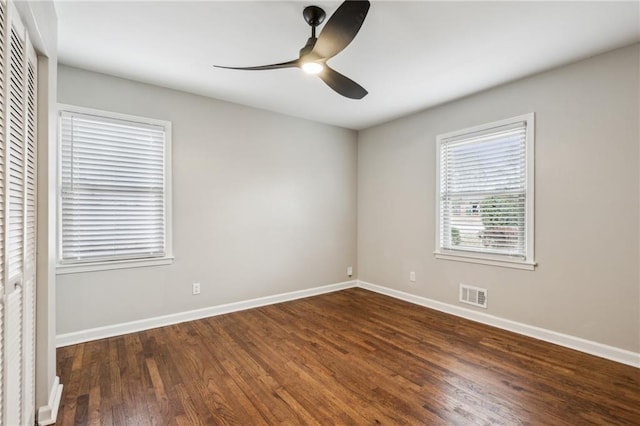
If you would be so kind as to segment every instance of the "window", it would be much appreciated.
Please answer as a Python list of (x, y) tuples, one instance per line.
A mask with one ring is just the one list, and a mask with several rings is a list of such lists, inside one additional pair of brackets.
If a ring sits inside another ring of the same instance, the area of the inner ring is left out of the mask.
[(169, 122), (62, 105), (59, 119), (61, 158), (61, 200), (60, 204), (59, 273), (163, 264), (171, 263), (171, 201), (170, 180), (171, 126)]
[(534, 113), (437, 136), (437, 192), (436, 209), (437, 225), (436, 258), (526, 269), (533, 269), (535, 265), (533, 255), (533, 193)]

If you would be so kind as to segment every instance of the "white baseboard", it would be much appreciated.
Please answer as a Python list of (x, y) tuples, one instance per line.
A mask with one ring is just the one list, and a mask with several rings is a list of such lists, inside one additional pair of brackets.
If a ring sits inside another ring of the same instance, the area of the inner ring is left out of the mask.
[(63, 334), (56, 336), (56, 347), (62, 347), (85, 342), (156, 328), (188, 321), (205, 318), (288, 301), (337, 291), (356, 286), (358, 282), (354, 280), (345, 282), (286, 293), (226, 304), (178, 313), (134, 321)]
[(441, 302), (393, 289), (358, 280), (345, 282), (227, 304), (146, 319), (63, 334), (56, 336), (56, 346), (61, 347), (79, 343), (136, 332), (164, 326), (258, 307), (332, 292), (354, 287), (359, 287), (415, 304), (534, 338), (556, 344), (628, 365), (640, 368), (640, 353), (633, 352), (542, 328), (506, 319), (485, 313)]
[(412, 303), (474, 321), (545, 341), (631, 366), (640, 368), (640, 353), (633, 352), (580, 338), (510, 320), (465, 308), (444, 303), (423, 297), (358, 280), (358, 287), (362, 288)]
[(55, 424), (61, 399), (63, 387), (57, 375), (50, 390), (48, 404), (38, 408), (37, 423), (40, 426)]

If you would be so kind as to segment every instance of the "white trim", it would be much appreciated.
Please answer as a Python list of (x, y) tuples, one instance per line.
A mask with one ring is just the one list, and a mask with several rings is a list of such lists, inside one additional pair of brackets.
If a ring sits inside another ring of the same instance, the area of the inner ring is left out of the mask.
[(465, 262), (510, 268), (526, 270), (535, 270), (536, 262), (531, 262), (516, 260), (512, 260), (492, 258), (489, 255), (481, 254), (466, 255), (461, 253), (447, 253), (436, 251), (434, 254), (436, 259)]
[(342, 290), (356, 286), (357, 282), (355, 280), (307, 289), (247, 300), (178, 313), (101, 327), (63, 334), (56, 336), (56, 347), (60, 347), (141, 331), (174, 324), (235, 312), (249, 309), (303, 298)]
[(104, 110), (62, 103), (58, 103), (57, 106), (58, 110), (56, 115), (59, 117), (60, 112), (66, 111), (67, 112), (72, 112), (96, 116), (102, 118), (109, 118), (119, 120), (134, 122), (141, 124), (154, 125), (164, 127), (168, 125), (170, 130), (171, 123), (170, 121), (135, 115), (131, 114), (127, 114)]
[[(57, 219), (56, 274), (62, 274), (152, 266), (167, 265), (173, 262), (173, 253), (172, 180), (172, 123), (166, 120), (121, 113), (74, 105), (58, 103), (56, 112), (58, 127), (56, 155), (58, 168), (57, 179)], [(164, 158), (165, 164), (164, 177), (165, 239), (164, 256), (160, 258), (128, 259), (121, 259), (104, 261), (69, 263), (65, 264), (61, 262), (62, 250), (62, 172), (61, 137), (62, 127), (60, 123), (62, 112), (68, 112), (95, 116), (101, 118), (128, 121), (143, 125), (161, 126), (165, 129), (164, 152)]]
[(621, 363), (635, 367), (640, 368), (640, 353), (637, 353), (554, 331), (506, 319), (485, 313), (441, 302), (389, 288), (358, 280), (358, 287), (446, 313), (534, 338)]
[(640, 353), (633, 352), (577, 337), (506, 319), (485, 313), (437, 301), (416, 295), (358, 280), (354, 280), (324, 286), (226, 304), (141, 320), (67, 333), (56, 336), (56, 348), (150, 329), (249, 309), (342, 290), (354, 287), (358, 287), (439, 311), (541, 340), (635, 367), (640, 368)]
[[(436, 136), (435, 194), (436, 198), (435, 203), (435, 258), (440, 259), (513, 268), (527, 270), (534, 270), (536, 265), (534, 252), (535, 196), (535, 113), (532, 112), (513, 117), (442, 134)], [(525, 210), (526, 214), (525, 232), (526, 238), (526, 259), (520, 260), (511, 259), (507, 256), (451, 250), (440, 247), (441, 228), (440, 223), (440, 160), (441, 145), (445, 139), (469, 133), (473, 133), (522, 121), (526, 122), (525, 139), (526, 172), (525, 176), (526, 200)]]
[(535, 257), (535, 234), (534, 230), (535, 226), (535, 112), (523, 115), (523, 117), (527, 117), (526, 140), (526, 188), (527, 192), (526, 203), (526, 228), (525, 232), (527, 240), (527, 257), (526, 262), (532, 266), (536, 266)]
[(41, 426), (54, 424), (56, 421), (61, 399), (63, 387), (58, 376), (55, 376), (53, 384), (49, 394), (48, 405), (39, 407), (38, 409), (37, 424)]
[(173, 264), (174, 258), (172, 257), (163, 257), (161, 258), (133, 259), (129, 260), (119, 260), (99, 262), (94, 262), (70, 264), (58, 264), (56, 267), (56, 275), (79, 273), (106, 270), (155, 266), (168, 265)]

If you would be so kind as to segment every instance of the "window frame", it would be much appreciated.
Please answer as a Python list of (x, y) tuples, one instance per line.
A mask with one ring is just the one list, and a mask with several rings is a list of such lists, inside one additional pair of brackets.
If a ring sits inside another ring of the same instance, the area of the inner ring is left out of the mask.
[[(66, 274), (118, 269), (168, 265), (173, 263), (172, 212), (172, 123), (169, 121), (79, 106), (67, 104), (57, 103), (57, 121), (58, 125), (57, 146), (57, 237), (56, 274)], [(145, 257), (129, 259), (121, 259), (63, 263), (62, 258), (62, 135), (61, 112), (66, 112), (92, 115), (103, 118), (136, 122), (146, 125), (162, 126), (165, 130), (164, 157), (165, 201), (164, 205), (165, 215), (165, 255), (161, 257)]]
[[(534, 213), (535, 192), (534, 183), (535, 127), (535, 113), (531, 112), (526, 114), (445, 133), (436, 136), (436, 182), (435, 195), (436, 199), (435, 206), (435, 249), (434, 254), (436, 259), (440, 259), (527, 270), (534, 270), (536, 265), (534, 254), (534, 226), (535, 222)], [(504, 255), (442, 248), (440, 243), (441, 225), (440, 209), (441, 205), (441, 151), (442, 145), (447, 139), (467, 134), (485, 131), (495, 127), (503, 126), (523, 121), (526, 122), (525, 143), (525, 223), (526, 252), (523, 260)]]

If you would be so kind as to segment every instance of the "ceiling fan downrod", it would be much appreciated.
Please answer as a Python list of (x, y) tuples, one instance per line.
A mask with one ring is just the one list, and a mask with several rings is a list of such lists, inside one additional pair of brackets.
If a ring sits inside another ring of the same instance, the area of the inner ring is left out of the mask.
[(300, 50), (299, 57), (301, 58), (305, 56), (310, 53), (313, 49), (317, 40), (316, 35), (316, 27), (320, 25), (325, 19), (326, 15), (323, 9), (319, 7), (315, 6), (307, 6), (303, 11), (303, 16), (305, 20), (311, 27), (311, 37), (307, 41), (304, 47)]

